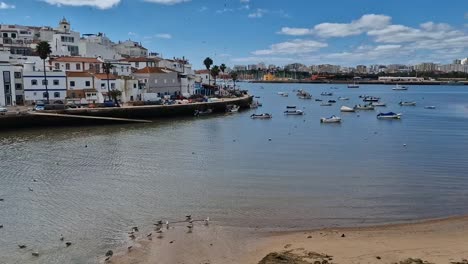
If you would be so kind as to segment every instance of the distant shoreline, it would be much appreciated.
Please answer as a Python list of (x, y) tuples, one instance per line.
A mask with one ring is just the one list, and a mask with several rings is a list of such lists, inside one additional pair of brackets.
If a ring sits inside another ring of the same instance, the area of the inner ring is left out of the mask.
[[(460, 82), (460, 84), (451, 84), (446, 82), (436, 81), (414, 82), (402, 82), (374, 81), (357, 81), (356, 84), (361, 85), (394, 85), (398, 84), (403, 85), (438, 85), (457, 86), (461, 86), (468, 85), (468, 81), (466, 82)], [(348, 81), (336, 80), (289, 80), (287, 81), (250, 81), (251, 83), (272, 84), (351, 84), (354, 82), (349, 80)]]

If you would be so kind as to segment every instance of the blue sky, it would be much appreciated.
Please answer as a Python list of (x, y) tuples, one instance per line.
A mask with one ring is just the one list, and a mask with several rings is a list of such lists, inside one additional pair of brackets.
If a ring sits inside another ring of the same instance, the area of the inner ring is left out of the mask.
[(397, 0), (387, 1), (365, 0), (329, 0), (325, 1), (305, 0), (274, 1), (270, 0), (0, 0), (0, 24), (55, 25), (64, 16), (71, 21), (73, 30), (83, 33), (105, 32), (113, 41), (130, 39), (142, 42), (149, 50), (161, 53), (166, 58), (186, 56), (196, 68), (201, 68), (204, 57), (211, 56), (217, 64), (225, 63), (229, 65), (263, 62), (281, 65), (294, 62), (301, 62), (308, 65), (327, 63), (351, 66), (358, 64), (391, 63), (410, 64), (424, 62), (448, 63), (457, 58), (468, 57), (468, 0), (441, 1), (437, 0)]

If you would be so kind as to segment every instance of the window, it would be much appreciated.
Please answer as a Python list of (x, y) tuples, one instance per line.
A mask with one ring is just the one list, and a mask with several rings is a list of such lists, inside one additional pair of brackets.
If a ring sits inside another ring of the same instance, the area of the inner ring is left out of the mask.
[(89, 64), (89, 70), (94, 70), (94, 64)]
[(70, 87), (75, 87), (75, 81), (70, 81)]
[(48, 97), (48, 93), (47, 92), (43, 92), (43, 98), (47, 98)]
[(22, 90), (22, 84), (18, 83), (16, 83), (15, 86), (15, 90)]
[(76, 66), (76, 70), (81, 70), (81, 64), (77, 63)]
[(126, 69), (127, 71), (128, 73), (130, 71), (130, 67), (128, 65)]
[(134, 101), (134, 97), (132, 96), (130, 96), (130, 101)]
[(60, 64), (59, 63), (55, 63), (55, 68), (56, 70), (60, 70)]
[(124, 70), (124, 66), (121, 66), (121, 72), (125, 71)]
[(71, 98), (75, 98), (76, 96), (75, 92), (72, 92), (71, 94)]
[(59, 84), (59, 80), (53, 80), (53, 84), (54, 86), (58, 86)]
[(136, 89), (137, 88), (137, 84), (133, 84), (133, 88)]
[(135, 62), (135, 67), (138, 68), (139, 68), (139, 62)]
[(42, 80), (42, 85), (48, 85), (48, 80), (44, 80), (46, 79)]
[(8, 34), (7, 33), (3, 33), (3, 38), (8, 38)]
[(14, 78), (18, 78), (16, 79), (22, 78), (22, 76), (21, 72), (14, 72)]
[(36, 96), (37, 96), (37, 92), (33, 92), (33, 95)]
[(99, 73), (100, 71), (100, 65), (98, 64), (96, 64), (95, 67), (96, 72)]
[(90, 87), (90, 81), (86, 81), (85, 84), (86, 87)]
[(105, 83), (101, 83), (101, 88), (105, 88)]
[(165, 78), (164, 81), (165, 85), (167, 82), (167, 80)]
[(111, 83), (111, 89), (115, 89), (115, 83)]
[(54, 92), (54, 98), (60, 98), (60, 92)]
[(71, 64), (67, 63), (65, 65), (66, 70), (70, 70), (70, 65)]
[(37, 80), (33, 79), (32, 81), (31, 79), (31, 85), (35, 86), (36, 84), (37, 86)]

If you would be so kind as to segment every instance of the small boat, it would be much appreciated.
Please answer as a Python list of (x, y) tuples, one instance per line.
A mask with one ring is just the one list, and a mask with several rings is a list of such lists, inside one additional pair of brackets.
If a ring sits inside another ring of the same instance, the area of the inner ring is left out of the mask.
[(398, 105), (403, 106), (416, 106), (416, 102), (412, 101), (413, 102), (404, 102), (402, 101), (398, 103), (400, 104)]
[(309, 94), (305, 95), (304, 95), (297, 97), (300, 99), (304, 99), (308, 100), (312, 99), (312, 96)]
[(332, 104), (330, 103), (323, 103), (319, 106), (332, 106)]
[(254, 102), (249, 105), (250, 109), (254, 109), (258, 108), (258, 103)]
[(268, 113), (263, 113), (265, 114), (252, 114), (250, 117), (253, 119), (271, 119), (272, 117), (272, 115)]
[(229, 113), (235, 113), (239, 111), (240, 107), (241, 106), (233, 105), (227, 105), (227, 107), (226, 111)]
[(195, 110), (194, 115), (195, 116), (201, 116), (208, 115), (213, 113), (213, 110), (211, 109), (207, 109), (202, 111), (200, 110)]
[(374, 106), (370, 105), (357, 105), (353, 108), (355, 108), (355, 110), (373, 110), (375, 109)]
[(363, 98), (370, 97), (368, 95), (359, 95), (359, 98)]
[(366, 97), (362, 100), (365, 102), (377, 102), (381, 99), (379, 97), (369, 96)]
[(333, 93), (331, 92), (323, 92), (322, 91), (321, 96), (333, 96)]
[(287, 110), (283, 112), (285, 113), (283, 114), (290, 115), (302, 115), (305, 113), (301, 110)]
[(350, 107), (344, 106), (343, 105), (340, 109), (341, 112), (355, 112), (355, 109)]
[(436, 106), (426, 106), (423, 108), (428, 109), (436, 109)]
[(393, 112), (390, 112), (386, 113), (379, 113), (377, 116), (378, 119), (400, 119), (402, 114), (398, 114)]
[(355, 83), (351, 84), (347, 84), (349, 85), (346, 87), (351, 88), (359, 88), (359, 85)]
[(257, 99), (262, 97), (258, 96), (255, 96), (256, 99), (257, 97)]
[(328, 103), (336, 103), (336, 100), (328, 100)]
[(322, 102), (324, 100), (320, 99), (315, 99), (316, 102)]
[(375, 107), (386, 107), (386, 103), (382, 102), (372, 102), (371, 105)]
[(347, 97), (339, 97), (338, 100), (349, 100), (349, 98)]
[(321, 118), (320, 121), (322, 123), (339, 123), (341, 122), (341, 118), (334, 115), (330, 116), (332, 117), (326, 118)]
[(282, 95), (286, 93), (284, 92), (278, 92), (278, 95)]
[(400, 86), (399, 84), (395, 84), (397, 85), (393, 88), (391, 89), (394, 90), (399, 91), (408, 90), (408, 88), (404, 86)]
[(280, 96), (287, 97), (289, 96), (288, 93), (284, 93)]
[(262, 103), (257, 101), (257, 105), (258, 107), (262, 107), (264, 105)]
[(296, 109), (296, 106), (286, 106), (287, 109)]

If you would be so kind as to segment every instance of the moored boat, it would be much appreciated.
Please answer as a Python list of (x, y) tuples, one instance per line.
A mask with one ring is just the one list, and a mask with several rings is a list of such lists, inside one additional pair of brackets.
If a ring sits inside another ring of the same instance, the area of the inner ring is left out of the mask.
[(302, 115), (305, 113), (301, 110), (287, 110), (283, 112), (285, 113), (283, 114), (290, 115)]
[(375, 109), (374, 106), (370, 105), (359, 105), (361, 104), (357, 105), (353, 108), (356, 110), (373, 110)]
[(423, 108), (428, 109), (436, 109), (436, 106), (426, 106)]
[(321, 118), (320, 121), (322, 123), (339, 123), (341, 122), (341, 118), (334, 115), (330, 116), (332, 117), (326, 118)]
[(381, 99), (379, 97), (369, 96), (366, 97), (362, 100), (365, 102), (377, 102)]
[(347, 97), (339, 97), (338, 100), (349, 100), (349, 98)]
[(319, 106), (332, 106), (332, 103), (323, 103)]
[(355, 109), (347, 106), (342, 106), (340, 109), (341, 112), (355, 112)]
[(393, 112), (389, 112), (385, 113), (379, 113), (377, 116), (378, 119), (400, 119), (402, 114), (398, 114)]
[(271, 119), (272, 117), (272, 115), (268, 113), (265, 113), (261, 114), (252, 114), (250, 117), (253, 119)]
[(208, 115), (213, 113), (213, 110), (211, 109), (207, 109), (205, 110), (195, 110), (194, 115), (195, 116), (199, 116)]
[(321, 99), (315, 99), (315, 101), (320, 102), (324, 101)]
[(235, 113), (239, 111), (240, 107), (241, 106), (233, 105), (227, 105), (226, 112), (231, 113)]
[(287, 109), (296, 109), (296, 106), (286, 106)]
[(371, 105), (375, 107), (386, 107), (386, 103), (382, 102), (372, 102)]
[(416, 106), (416, 102), (412, 101), (411, 102), (403, 101), (402, 101), (398, 103), (400, 104), (398, 105), (403, 106)]
[(333, 93), (331, 92), (323, 92), (322, 91), (321, 96), (333, 96)]
[(393, 90), (400, 91), (407, 90), (409, 89), (405, 86), (400, 86), (399, 84), (395, 84), (397, 85), (393, 88), (391, 89)]
[(336, 100), (328, 100), (328, 103), (336, 103)]

